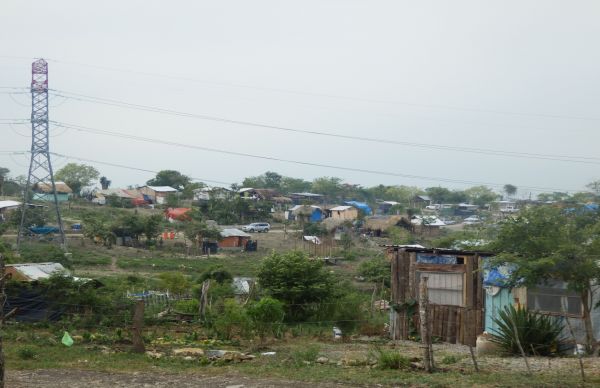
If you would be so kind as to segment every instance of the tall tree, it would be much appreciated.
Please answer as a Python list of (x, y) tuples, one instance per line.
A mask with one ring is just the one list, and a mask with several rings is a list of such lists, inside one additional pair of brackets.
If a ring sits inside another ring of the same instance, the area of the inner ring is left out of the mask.
[(503, 188), (507, 196), (507, 199), (509, 199), (517, 193), (517, 187), (511, 184), (505, 184)]
[(487, 204), (497, 199), (500, 196), (488, 187), (484, 186), (474, 186), (464, 191), (468, 198), (470, 202), (476, 205), (482, 206)]
[(545, 206), (525, 210), (516, 217), (507, 219), (501, 226), (496, 239), (490, 247), (499, 254), (494, 260), (495, 265), (507, 265), (514, 269), (511, 275), (511, 285), (523, 284), (532, 287), (551, 280), (559, 280), (567, 283), (569, 289), (577, 293), (580, 297), (583, 309), (583, 320), (586, 332), (586, 342), (589, 350), (594, 352), (596, 345), (591, 318), (595, 285), (600, 283), (600, 267), (598, 261), (600, 254), (600, 212), (579, 208), (566, 210)]
[(108, 178), (104, 176), (103, 176), (101, 177), (100, 178), (100, 182), (102, 190), (107, 190), (110, 186), (112, 182), (111, 180), (108, 180)]
[(73, 163), (69, 163), (55, 173), (55, 179), (59, 181), (64, 181), (73, 191), (74, 195), (79, 195), (84, 187), (89, 186), (98, 178), (99, 174), (98, 170), (94, 167), (82, 164)]
[(154, 178), (147, 181), (147, 185), (154, 186), (169, 186), (178, 189), (183, 189), (190, 184), (191, 180), (188, 176), (184, 175), (178, 171), (174, 170), (160, 170)]
[(586, 185), (586, 187), (590, 189), (596, 196), (600, 196), (600, 180), (596, 180)]

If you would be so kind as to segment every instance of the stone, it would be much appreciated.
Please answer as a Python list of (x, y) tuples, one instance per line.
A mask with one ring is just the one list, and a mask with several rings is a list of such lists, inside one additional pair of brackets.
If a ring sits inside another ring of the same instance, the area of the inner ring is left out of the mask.
[(195, 358), (191, 356), (185, 356), (183, 359), (187, 361), (193, 361)]
[(316, 362), (320, 364), (325, 364), (329, 362), (329, 359), (326, 357), (325, 357), (322, 356), (317, 358)]
[(199, 348), (182, 348), (178, 349), (174, 349), (171, 353), (175, 356), (189, 356), (200, 357), (205, 355), (205, 353), (203, 349)]
[(163, 357), (163, 353), (162, 353), (155, 351), (146, 351), (146, 353), (145, 353), (148, 357), (156, 359), (159, 359)]

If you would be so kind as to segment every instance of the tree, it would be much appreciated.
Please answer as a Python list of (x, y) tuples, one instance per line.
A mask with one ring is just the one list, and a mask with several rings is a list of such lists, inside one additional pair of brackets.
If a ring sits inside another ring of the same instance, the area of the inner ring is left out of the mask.
[(505, 192), (507, 196), (507, 199), (509, 199), (517, 193), (517, 187), (511, 184), (507, 184), (503, 186)]
[(110, 186), (112, 182), (112, 181), (107, 179), (107, 177), (103, 176), (101, 177), (100, 178), (100, 182), (102, 190), (107, 190)]
[(263, 290), (272, 297), (285, 303), (288, 317), (299, 319), (306, 317), (312, 304), (325, 300), (331, 296), (334, 286), (334, 281), (330, 273), (325, 270), (321, 261), (310, 260), (304, 252), (294, 251), (285, 253), (274, 252), (262, 261), (258, 274), (258, 281)]
[(489, 188), (485, 186), (474, 186), (464, 191), (468, 198), (471, 203), (476, 205), (481, 206), (485, 205), (497, 199), (499, 195)]
[(311, 191), (322, 194), (333, 200), (340, 198), (343, 194), (344, 190), (341, 179), (336, 177), (321, 177), (313, 180), (311, 187)]
[(288, 177), (283, 177), (281, 181), (280, 188), (283, 193), (287, 194), (292, 193), (305, 192), (309, 191), (311, 187), (311, 183), (303, 179)]
[(191, 180), (188, 176), (184, 175), (177, 171), (173, 170), (162, 170), (157, 173), (156, 177), (147, 181), (147, 185), (154, 186), (169, 186), (178, 189), (183, 189), (190, 184)]
[(596, 196), (600, 196), (600, 180), (596, 180), (586, 185), (586, 187), (590, 189)]
[(79, 195), (83, 188), (92, 184), (92, 182), (98, 178), (99, 174), (98, 170), (91, 166), (74, 163), (69, 163), (55, 173), (56, 180), (65, 182), (73, 191), (74, 195)]
[(525, 210), (516, 217), (505, 220), (501, 226), (496, 239), (491, 245), (491, 249), (499, 253), (493, 261), (494, 265), (507, 265), (514, 269), (511, 275), (511, 285), (523, 284), (532, 287), (551, 280), (559, 280), (567, 283), (568, 288), (579, 295), (583, 309), (583, 319), (586, 332), (586, 342), (589, 350), (594, 352), (596, 345), (591, 318), (594, 285), (600, 283), (600, 268), (597, 259), (600, 255), (600, 213), (596, 211), (587, 211), (583, 208), (566, 210), (546, 206)]
[(156, 239), (159, 236), (162, 229), (163, 216), (156, 214), (146, 217), (143, 221), (143, 234), (145, 235), (146, 239), (151, 241)]

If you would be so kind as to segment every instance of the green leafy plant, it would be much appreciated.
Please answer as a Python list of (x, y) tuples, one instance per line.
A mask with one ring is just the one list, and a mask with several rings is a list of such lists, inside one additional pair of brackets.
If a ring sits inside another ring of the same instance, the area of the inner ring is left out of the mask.
[(283, 303), (275, 299), (268, 297), (264, 297), (258, 302), (248, 307), (247, 311), (253, 326), (262, 341), (268, 335), (272, 335), (280, 329), (285, 314), (284, 311)]
[(372, 354), (377, 360), (377, 365), (379, 369), (407, 369), (411, 367), (411, 363), (409, 358), (395, 351), (388, 351), (380, 348), (376, 348)]
[(499, 345), (507, 354), (520, 354), (520, 350), (518, 346), (515, 334), (515, 327), (521, 345), (525, 353), (545, 356), (553, 354), (557, 352), (562, 341), (561, 334), (563, 326), (558, 320), (552, 317), (529, 311), (520, 307), (516, 308), (510, 304), (498, 313), (498, 318), (494, 318), (494, 322), (499, 328), (492, 333), (491, 341)]
[(33, 359), (37, 357), (37, 353), (36, 353), (34, 348), (30, 346), (23, 346), (17, 349), (17, 354), (20, 359), (25, 360), (29, 360)]
[(177, 312), (187, 314), (194, 314), (198, 313), (199, 309), (199, 301), (195, 299), (192, 299), (188, 300), (183, 300), (177, 301), (174, 305), (174, 310)]
[(447, 355), (443, 357), (441, 361), (441, 364), (447, 365), (454, 364), (458, 362), (460, 358), (454, 355)]
[(293, 363), (297, 366), (303, 366), (307, 362), (314, 362), (319, 354), (320, 348), (315, 345), (309, 345), (300, 350), (296, 350), (291, 353), (291, 359)]

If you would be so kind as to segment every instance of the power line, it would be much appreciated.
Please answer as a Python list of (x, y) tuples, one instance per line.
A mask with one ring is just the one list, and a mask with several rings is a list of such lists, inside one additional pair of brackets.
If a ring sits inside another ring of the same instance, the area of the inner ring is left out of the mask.
[[(337, 170), (389, 176), (412, 179), (441, 182), (480, 185), (485, 185), (503, 188), (504, 184), (476, 181), (424, 176), (386, 171), (356, 168), (320, 163), (301, 161), (269, 156), (251, 154), (189, 144), (134, 135), (126, 134), (118, 132), (75, 125), (53, 122), (54, 125), (70, 128), (80, 131), (96, 134), (116, 137), (139, 141), (159, 144), (229, 155), (259, 159), (307, 166), (333, 169)], [(528, 186), (521, 185), (520, 187), (533, 190), (544, 191), (562, 191), (555, 188)]]
[(98, 69), (108, 71), (136, 74), (145, 76), (196, 82), (221, 86), (259, 90), (272, 92), (311, 96), (364, 102), (382, 104), (401, 105), (432, 109), (438, 109), (454, 111), (461, 111), (485, 114), (490, 114), (531, 117), (591, 121), (600, 121), (600, 118), (594, 117), (562, 115), (539, 113), (529, 113), (480, 108), (470, 107), (464, 107), (441, 104), (429, 104), (369, 98), (314, 92), (256, 86), (232, 83), (207, 81), (185, 76), (174, 75), (140, 71), (106, 66), (54, 59), (47, 59), (52, 62)]
[[(288, 132), (328, 137), (339, 138), (350, 140), (386, 144), (391, 144), (411, 147), (433, 149), (460, 152), (481, 154), (495, 156), (511, 157), (546, 160), (574, 163), (593, 164), (600, 164), (600, 157), (542, 154), (523, 152), (509, 151), (481, 148), (452, 146), (436, 144), (419, 143), (380, 138), (346, 135), (330, 132), (307, 130), (273, 125), (225, 118), (179, 111), (163, 108), (132, 103), (111, 99), (90, 96), (77, 93), (53, 90), (54, 95), (69, 99), (80, 101), (107, 105), (184, 117), (241, 125), (258, 127)], [(591, 163), (588, 161), (598, 161)]]

